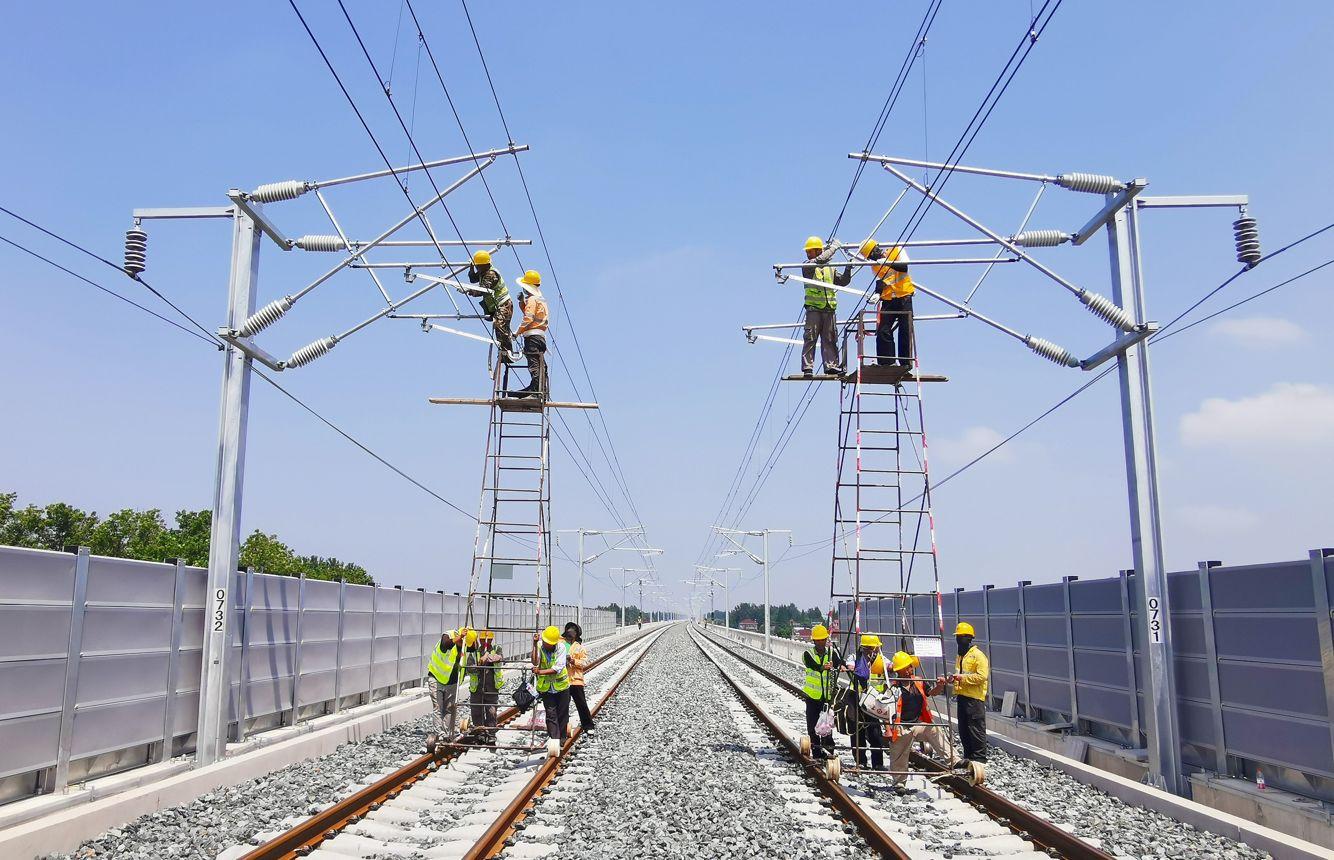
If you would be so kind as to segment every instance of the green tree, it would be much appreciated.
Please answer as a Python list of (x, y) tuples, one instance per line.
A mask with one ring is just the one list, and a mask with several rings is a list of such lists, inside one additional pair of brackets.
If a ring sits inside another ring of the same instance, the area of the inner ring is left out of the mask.
[(287, 575), (297, 575), (303, 569), (292, 550), (275, 535), (266, 534), (257, 529), (243, 542), (240, 553), (240, 566), (267, 573)]
[(315, 579), (336, 581), (344, 578), (349, 584), (374, 585), (374, 581), (365, 568), (356, 563), (344, 562), (332, 557), (328, 558), (313, 555), (296, 557), (300, 568), (305, 570), (308, 577)]
[(174, 556), (170, 532), (158, 509), (143, 511), (124, 509), (110, 514), (93, 528), (89, 544), (91, 552), (95, 554), (115, 557), (162, 561)]
[(211, 531), (211, 511), (207, 510), (194, 511), (178, 510), (175, 515), (176, 527), (170, 530), (168, 538), (168, 550), (163, 558), (179, 558), (189, 565), (202, 567), (207, 565), (208, 561)]

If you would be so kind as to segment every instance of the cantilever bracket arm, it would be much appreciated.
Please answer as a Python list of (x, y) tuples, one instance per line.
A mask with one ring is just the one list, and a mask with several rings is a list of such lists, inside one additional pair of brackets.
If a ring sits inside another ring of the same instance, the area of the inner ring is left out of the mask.
[(1130, 181), (1125, 188), (1108, 199), (1104, 207), (1073, 235), (1072, 244), (1077, 246), (1081, 245), (1095, 234), (1124, 207), (1129, 204), (1138, 195), (1148, 187), (1148, 180), (1141, 178)]
[(286, 367), (285, 361), (278, 359), (255, 344), (252, 338), (241, 337), (235, 330), (224, 327), (218, 329), (217, 336), (239, 350), (249, 358), (257, 361), (276, 372), (282, 372)]
[(1143, 341), (1157, 333), (1160, 327), (1157, 323), (1152, 321), (1141, 325), (1134, 331), (1124, 333), (1107, 346), (1080, 362), (1080, 368), (1086, 371), (1094, 369), (1112, 358), (1120, 355), (1127, 349)]
[(248, 195), (238, 189), (232, 189), (228, 191), (228, 196), (236, 206), (253, 220), (259, 228), (283, 250), (291, 250), (294, 246), (294, 242), (286, 237), (273, 221), (267, 217), (264, 213), (262, 204), (249, 199)]

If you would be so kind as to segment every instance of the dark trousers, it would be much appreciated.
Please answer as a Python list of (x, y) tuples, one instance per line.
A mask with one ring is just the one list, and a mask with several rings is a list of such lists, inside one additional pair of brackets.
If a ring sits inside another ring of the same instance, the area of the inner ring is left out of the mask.
[[(912, 296), (881, 300), (878, 313), (876, 335), (876, 345), (877, 363), (881, 365), (892, 365), (897, 360), (905, 366), (911, 366), (914, 352)], [(897, 333), (897, 350), (895, 343)]]
[(549, 381), (547, 371), (545, 355), (547, 350), (546, 337), (538, 335), (530, 334), (524, 336), (523, 349), (531, 379), (530, 384), (523, 390), (539, 392), (544, 398), (549, 395)]
[(829, 753), (833, 752), (835, 748), (834, 740), (832, 734), (827, 737), (821, 737), (817, 735), (815, 727), (818, 718), (827, 705), (824, 701), (807, 697), (805, 701), (805, 708), (807, 732), (811, 742), (813, 755), (822, 748)]
[(544, 692), (540, 694), (545, 709), (546, 727), (549, 739), (557, 739), (563, 743), (568, 737), (569, 708), (571, 695), (569, 687), (565, 690)]
[(883, 727), (880, 721), (871, 717), (864, 713), (859, 713), (857, 728), (853, 736), (853, 742), (857, 764), (862, 767), (866, 766), (867, 749), (869, 748), (871, 764), (874, 768), (882, 768), (884, 763), (883, 752), (885, 745)]
[(803, 372), (813, 371), (817, 339), (820, 344), (822, 361), (826, 372), (835, 371), (841, 367), (837, 338), (835, 309), (823, 309), (805, 308), (805, 316), (801, 364)]
[(478, 692), (471, 694), (471, 717), (473, 726), (488, 727), (495, 727), (497, 723), (497, 710), (499, 699), (499, 693), (495, 691), (489, 691), (479, 690)]
[(958, 728), (962, 745), (964, 758), (976, 762), (987, 762), (986, 722), (984, 701), (964, 696), (956, 696)]
[(571, 699), (573, 702), (580, 719), (580, 724), (582, 729), (587, 730), (594, 726), (593, 719), (587, 702), (584, 685), (580, 684), (572, 684), (570, 688)]

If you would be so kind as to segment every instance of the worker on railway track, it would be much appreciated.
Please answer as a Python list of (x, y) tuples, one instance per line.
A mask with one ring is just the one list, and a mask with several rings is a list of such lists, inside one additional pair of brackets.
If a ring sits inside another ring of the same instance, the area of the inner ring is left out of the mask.
[(478, 287), (462, 287), (461, 291), (468, 295), (479, 298), (483, 312), (491, 322), (501, 361), (508, 364), (516, 360), (513, 354), (513, 341), (510, 330), (513, 314), (513, 303), (503, 278), (493, 266), (490, 253), (485, 250), (478, 250), (473, 254), (469, 271), (469, 281)]
[(851, 267), (846, 265), (840, 273), (828, 263), (839, 246), (836, 240), (826, 245), (817, 235), (806, 239), (805, 250), (808, 263), (802, 266), (803, 279), (829, 285), (828, 287), (806, 284), (804, 298), (804, 327), (801, 360), (802, 373), (807, 376), (813, 375), (816, 342), (819, 341), (824, 373), (839, 376), (844, 372), (837, 335), (836, 315), (837, 311), (837, 293), (833, 286), (847, 286), (851, 280)]
[(535, 687), (544, 706), (546, 725), (549, 740), (554, 740), (563, 745), (568, 736), (568, 725), (570, 697), (570, 681), (568, 667), (568, 649), (557, 626), (547, 626), (540, 635), (534, 635), (532, 658)]
[(466, 668), (470, 692), (471, 718), (473, 725), (484, 729), (494, 729), (497, 724), (497, 708), (499, 700), (499, 692), (504, 683), (503, 669), (498, 665), (503, 659), (503, 651), (495, 644), (493, 632), (484, 630), (476, 633), (476, 641), (468, 647)]
[(464, 662), (463, 651), (469, 631), (465, 628), (443, 633), (428, 663), (427, 685), (432, 698), (432, 715), (433, 731), (428, 734), (425, 745), (427, 754), (437, 752), (437, 745), (456, 735), (456, 702), (459, 674)]
[(869, 239), (859, 248), (862, 257), (872, 261), (883, 260), (884, 264), (874, 266), (875, 288), (879, 298), (877, 313), (876, 344), (877, 364), (892, 365), (897, 362), (908, 368), (912, 366), (915, 353), (912, 298), (916, 288), (908, 272), (908, 255), (901, 247), (882, 248), (875, 239)]
[(811, 636), (812, 647), (803, 653), (803, 663), (805, 670), (804, 685), (806, 724), (813, 757), (820, 759), (830, 758), (834, 755), (835, 745), (832, 733), (823, 737), (816, 733), (816, 726), (821, 714), (830, 707), (837, 691), (837, 675), (843, 663), (829, 643), (830, 633), (822, 623), (812, 627)]
[(926, 680), (915, 675), (921, 660), (901, 650), (892, 655), (889, 667), (894, 676), (893, 684), (898, 694), (895, 713), (890, 726), (890, 749), (892, 778), (898, 793), (904, 793), (910, 762), (910, 753), (914, 742), (919, 742), (933, 750), (947, 766), (951, 764), (951, 754), (931, 711), (929, 697), (941, 694), (945, 688), (944, 680), (939, 678), (929, 690), (926, 685)]
[[(860, 637), (860, 651), (851, 676), (851, 684), (855, 700), (859, 703), (864, 695), (870, 688), (883, 693), (886, 689), (883, 656), (880, 652), (881, 642), (877, 634), (866, 633)], [(884, 737), (880, 720), (860, 706), (854, 709), (855, 728), (852, 737), (854, 756), (858, 766), (863, 768), (867, 766), (868, 750), (872, 770), (884, 770)]]
[(529, 385), (521, 391), (520, 396), (537, 396), (544, 399), (549, 396), (549, 379), (545, 355), (547, 351), (546, 339), (549, 323), (549, 309), (541, 290), (541, 274), (535, 270), (528, 270), (519, 280), (523, 293), (520, 297), (520, 305), (523, 312), (523, 320), (516, 334), (523, 338), (523, 352), (526, 357), (530, 378)]
[(967, 622), (959, 622), (955, 630), (956, 647), (955, 672), (946, 679), (954, 688), (957, 711), (957, 724), (963, 750), (964, 766), (970, 763), (984, 764), (987, 760), (985, 705), (988, 691), (989, 665), (987, 657), (974, 643), (975, 629)]
[(567, 665), (569, 671), (571, 699), (579, 717), (582, 730), (590, 733), (595, 730), (595, 725), (586, 699), (584, 673), (589, 667), (590, 659), (588, 651), (582, 644), (582, 630), (577, 622), (568, 622), (565, 627), (562, 636), (566, 643), (569, 653)]

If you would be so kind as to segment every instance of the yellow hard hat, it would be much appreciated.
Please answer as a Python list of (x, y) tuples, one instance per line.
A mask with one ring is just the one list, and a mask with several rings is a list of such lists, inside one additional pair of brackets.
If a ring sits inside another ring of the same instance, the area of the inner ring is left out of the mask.
[(484, 640), (490, 640), (494, 639), (494, 632), (487, 630), (479, 631), (477, 635), (479, 639)]
[(912, 665), (914, 661), (912, 656), (903, 651), (899, 651), (892, 655), (891, 666), (892, 671), (898, 672)]
[(539, 272), (535, 270), (528, 270), (517, 280), (521, 283), (531, 286), (540, 287), (541, 283), (541, 276)]
[(962, 635), (975, 636), (975, 631), (971, 624), (964, 622), (959, 622), (956, 627), (954, 636), (958, 636)]
[(489, 265), (491, 262), (491, 256), (489, 252), (485, 250), (477, 250), (472, 257), (472, 263), (475, 265)]
[(859, 247), (859, 252), (863, 257), (870, 258), (870, 256), (878, 246), (878, 242), (873, 239), (868, 239)]
[(816, 624), (811, 631), (811, 641), (822, 641), (828, 639), (829, 635), (828, 629), (822, 624)]
[(824, 250), (824, 241), (818, 236), (810, 236), (805, 243), (805, 250), (816, 250), (820, 251)]
[(884, 675), (885, 671), (884, 655), (877, 655), (871, 666), (870, 672), (874, 675)]
[(467, 629), (465, 633), (465, 646), (470, 647), (476, 644), (478, 637), (478, 632), (472, 629)]
[(542, 641), (548, 645), (555, 645), (560, 641), (561, 637), (559, 629), (555, 626), (548, 626), (541, 634)]
[(866, 647), (878, 647), (882, 644), (879, 638), (876, 634), (866, 633), (868, 634), (862, 634), (860, 641), (861, 646)]

